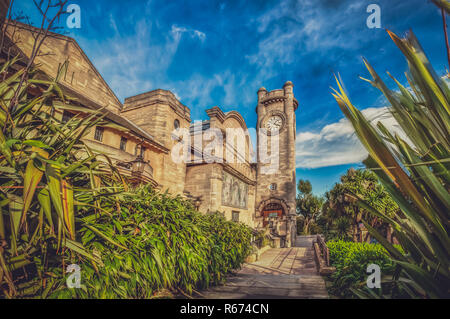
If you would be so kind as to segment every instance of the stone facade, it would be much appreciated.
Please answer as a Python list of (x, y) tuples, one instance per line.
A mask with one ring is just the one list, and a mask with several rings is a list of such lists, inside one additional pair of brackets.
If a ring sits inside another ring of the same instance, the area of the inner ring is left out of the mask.
[[(64, 63), (67, 62), (67, 68), (60, 79), (60, 83), (77, 94), (82, 96), (86, 99), (103, 107), (114, 113), (119, 113), (122, 108), (122, 104), (80, 47), (76, 41), (72, 38), (54, 33), (50, 33), (41, 46), (41, 53), (36, 62), (39, 62), (41, 70), (51, 78), (55, 78)], [(32, 51), (34, 43), (33, 33), (36, 29), (21, 23), (15, 23), (15, 25), (10, 24), (7, 28), (7, 32), (12, 42), (17, 44), (24, 55), (29, 57)]]
[[(172, 92), (163, 90), (155, 90), (126, 99), (120, 114), (142, 128), (168, 149), (171, 150), (178, 141), (172, 137), (172, 133), (175, 129), (175, 122), (178, 122), (180, 128), (188, 129), (191, 121), (189, 108), (180, 103)], [(161, 158), (155, 175), (160, 184), (173, 193), (182, 194), (184, 190), (184, 186), (186, 173), (186, 163), (175, 163), (169, 154)]]
[[(204, 213), (215, 212), (222, 212), (228, 220), (238, 220), (256, 228), (255, 217), (256, 173), (255, 167), (251, 162), (251, 144), (250, 137), (244, 134), (240, 135), (243, 143), (229, 143), (226, 137), (227, 133), (238, 131), (245, 133), (248, 129), (241, 115), (235, 111), (225, 113), (216, 106), (206, 111), (209, 116), (209, 120), (191, 125), (191, 144), (195, 150), (190, 162), (187, 167), (185, 191), (194, 196), (201, 198), (202, 204), (199, 209)], [(215, 154), (218, 158), (214, 163), (209, 163), (205, 154), (196, 152), (199, 148), (204, 149), (211, 140), (205, 136), (205, 131), (217, 130), (223, 137), (221, 144), (221, 155)], [(236, 158), (227, 160), (227, 153)], [(195, 140), (200, 137), (200, 142)]]
[[(279, 162), (278, 167), (271, 169), (272, 162), (265, 164), (258, 152), (258, 163), (256, 207), (256, 216), (263, 220), (268, 217), (263, 215), (266, 212), (282, 210), (282, 221), (278, 223), (275, 227), (280, 228), (279, 233), (286, 236), (287, 246), (295, 239), (296, 230), (295, 228), (296, 204), (295, 200), (296, 192), (295, 159), (296, 117), (295, 112), (298, 107), (298, 103), (293, 94), (293, 84), (287, 81), (282, 90), (276, 90), (269, 92), (263, 87), (258, 92), (258, 104), (256, 109), (258, 116), (257, 124), (258, 140), (258, 149), (263, 147), (262, 143), (266, 143), (270, 153), (271, 139), (277, 139), (279, 143), (278, 158)], [(278, 132), (272, 135), (268, 125), (272, 118), (278, 119), (279, 123)], [(261, 141), (262, 134), (267, 134), (267, 141)]]
[[(245, 121), (237, 110), (225, 113), (217, 106), (206, 111), (208, 120), (192, 123), (189, 108), (181, 103), (171, 91), (156, 90), (127, 98), (121, 103), (73, 38), (52, 33), (45, 41), (42, 50), (44, 54), (35, 59), (43, 75), (53, 78), (68, 60), (68, 66), (59, 82), (66, 94), (76, 98), (74, 103), (87, 109), (96, 109), (106, 113), (106, 119), (113, 124), (96, 127), (85, 139), (90, 146), (109, 155), (124, 174), (132, 174), (130, 164), (141, 154), (146, 164), (144, 181), (162, 190), (186, 196), (192, 199), (202, 213), (222, 212), (227, 219), (242, 222), (256, 229), (270, 227), (273, 236), (279, 238), (283, 246), (290, 246), (295, 234), (295, 198), (296, 194), (295, 167), (295, 112), (299, 104), (293, 95), (293, 83), (287, 82), (282, 89), (269, 92), (263, 88), (258, 91), (257, 116), (258, 150), (274, 138), (279, 139), (279, 150), (268, 149), (272, 156), (279, 156), (279, 165), (275, 171), (268, 174), (265, 170), (269, 164), (263, 164), (258, 151), (257, 162), (253, 163), (253, 150)], [(14, 48), (26, 57), (31, 53), (33, 27), (18, 23), (15, 32), (8, 30), (10, 35), (18, 38), (10, 40), (16, 44)], [(188, 145), (187, 161), (179, 161), (179, 157), (173, 150), (180, 145)], [(208, 153), (204, 150), (217, 137), (208, 135), (208, 132), (218, 132), (224, 138), (216, 140), (218, 147)], [(260, 133), (268, 127), (269, 132), (266, 139), (260, 138)], [(83, 116), (83, 111), (78, 111), (73, 114)], [(269, 131), (274, 125), (279, 131)], [(60, 117), (68, 116), (61, 112)], [(241, 132), (236, 135), (232, 132)]]

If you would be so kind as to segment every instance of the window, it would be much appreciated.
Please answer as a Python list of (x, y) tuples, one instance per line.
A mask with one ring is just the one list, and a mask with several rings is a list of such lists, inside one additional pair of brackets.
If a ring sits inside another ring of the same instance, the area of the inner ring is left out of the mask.
[(97, 142), (98, 141), (102, 142), (103, 137), (104, 129), (103, 127), (96, 127), (94, 138)]
[(240, 213), (236, 211), (233, 211), (232, 214), (232, 221), (235, 222), (239, 222), (239, 217)]
[(139, 145), (139, 144), (137, 145), (136, 145), (134, 153), (135, 156), (141, 155), (140, 156), (144, 157), (146, 149), (145, 147)]
[(277, 190), (277, 184), (273, 183), (269, 186), (269, 187), (271, 191), (273, 191)]
[(176, 131), (180, 126), (180, 123), (178, 119), (177, 118), (174, 122), (174, 127)]
[(63, 113), (62, 120), (63, 123), (67, 123), (70, 119), (74, 117), (74, 114), (65, 110)]
[(125, 137), (121, 137), (120, 146), (120, 150), (125, 151), (126, 151), (126, 149), (127, 139)]

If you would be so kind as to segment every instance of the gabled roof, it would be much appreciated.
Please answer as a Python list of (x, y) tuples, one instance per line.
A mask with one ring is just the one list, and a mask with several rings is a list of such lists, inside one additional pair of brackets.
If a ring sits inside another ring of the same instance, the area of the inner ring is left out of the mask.
[(150, 144), (164, 153), (168, 153), (170, 151), (164, 146), (156, 141), (154, 137), (128, 119), (99, 106), (99, 105), (84, 96), (80, 95), (69, 88), (61, 85), (64, 92), (71, 97), (76, 98), (78, 102), (90, 109), (99, 110), (104, 114), (107, 119), (125, 128), (130, 130), (133, 134), (140, 138), (144, 139)]
[[(71, 85), (66, 81), (62, 81), (59, 84), (65, 93), (74, 98), (81, 104), (90, 109), (99, 110), (104, 114), (107, 119), (127, 129), (139, 138), (145, 139), (150, 144), (161, 151), (167, 153), (170, 151), (160, 143), (156, 141), (154, 137), (138, 126), (129, 120), (113, 112), (97, 101), (82, 92), (75, 86)], [(117, 113), (123, 108), (122, 104), (92, 63), (87, 57), (76, 41), (72, 38), (51, 32), (48, 37), (73, 44), (76, 50), (94, 73), (98, 81), (102, 84), (102, 88), (106, 90), (116, 103), (118, 108)], [(22, 47), (10, 39), (7, 39), (7, 45), (11, 46), (16, 52), (13, 54), (19, 54), (23, 59), (28, 60), (28, 56), (23, 51), (23, 43)], [(52, 75), (47, 73), (49, 69), (41, 64), (50, 63), (54, 64), (58, 61), (39, 61), (37, 65), (39, 69), (46, 77), (53, 78)], [(36, 32), (37, 28), (19, 22), (13, 21), (20, 29), (32, 32)]]
[[(41, 47), (42, 55), (37, 57), (35, 61), (39, 69), (51, 77), (55, 77), (58, 71), (59, 65), (69, 60), (68, 74), (61, 80), (65, 85), (81, 95), (89, 96), (93, 101), (102, 106), (118, 112), (124, 107), (113, 91), (81, 48), (75, 39), (68, 36), (52, 32), (49, 32), (46, 39)], [(38, 28), (16, 21), (8, 21), (7, 19), (6, 24), (7, 35), (11, 38), (14, 30), (15, 39), (11, 39), (17, 49), (26, 56), (29, 57), (33, 40), (31, 34), (38, 32)], [(89, 78), (89, 83), (86, 83), (86, 78)]]

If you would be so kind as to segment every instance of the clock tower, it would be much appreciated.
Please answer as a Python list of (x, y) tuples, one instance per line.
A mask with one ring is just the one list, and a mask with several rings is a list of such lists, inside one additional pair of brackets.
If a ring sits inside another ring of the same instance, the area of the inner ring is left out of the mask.
[(296, 196), (295, 155), (296, 121), (295, 111), (298, 107), (298, 101), (294, 98), (292, 82), (288, 81), (283, 88), (269, 92), (264, 88), (259, 89), (258, 93), (257, 118), (257, 136), (258, 140), (257, 167), (256, 218), (259, 227), (269, 227), (273, 238), (279, 238), (280, 247), (290, 247), (295, 243), (296, 229)]

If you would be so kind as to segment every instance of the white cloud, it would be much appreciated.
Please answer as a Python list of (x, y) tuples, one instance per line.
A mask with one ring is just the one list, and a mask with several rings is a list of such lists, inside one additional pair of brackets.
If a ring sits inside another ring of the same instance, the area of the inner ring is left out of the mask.
[(172, 33), (176, 35), (177, 37), (181, 37), (182, 34), (185, 33), (189, 34), (192, 38), (197, 38), (201, 40), (203, 42), (206, 38), (206, 34), (200, 31), (194, 29), (190, 29), (185, 27), (179, 27), (175, 25), (172, 25)]
[[(276, 76), (293, 65), (301, 71), (307, 61), (318, 65), (327, 60), (318, 56), (318, 52), (329, 55), (334, 54), (332, 48), (336, 47), (353, 48), (356, 44), (363, 45), (367, 39), (360, 39), (355, 34), (354, 22), (338, 13), (325, 14), (322, 8), (313, 2), (305, 0), (280, 0), (280, 2), (252, 20), (247, 26), (253, 30), (257, 39), (256, 48), (244, 53), (249, 65), (244, 64), (241, 69), (236, 70), (233, 64), (224, 64), (222, 68), (209, 72), (194, 67), (190, 73), (181, 77), (169, 76), (176, 69), (173, 65), (182, 39), (189, 40), (201, 44), (207, 41), (207, 34), (191, 26), (183, 24), (173, 24), (165, 25), (160, 23), (157, 15), (152, 14), (150, 3), (125, 17), (118, 23), (114, 19), (115, 15), (110, 14), (108, 21), (113, 35), (96, 40), (80, 38), (82, 47), (87, 49), (88, 55), (120, 99), (158, 88), (171, 90), (177, 94), (182, 102), (192, 108), (193, 116), (204, 116), (203, 109), (219, 103), (226, 109), (241, 108), (245, 105), (252, 105), (255, 101), (255, 92), (262, 84), (270, 81)], [(315, 52), (311, 61), (309, 57), (303, 61), (298, 59), (304, 54)], [(211, 97), (218, 94), (222, 89), (224, 93), (218, 100)], [(357, 7), (353, 6), (347, 11), (355, 11)], [(219, 8), (226, 9), (224, 2)], [(183, 51), (183, 55), (194, 54)], [(342, 60), (337, 59), (337, 65)], [(145, 11), (144, 18), (141, 10)], [(253, 71), (247, 72), (248, 67)], [(347, 40), (343, 42), (344, 35)]]
[(257, 77), (270, 77), (277, 74), (280, 65), (290, 65), (298, 62), (298, 56), (310, 53), (322, 52), (329, 59), (334, 53), (333, 49), (355, 50), (371, 39), (362, 36), (358, 23), (359, 11), (364, 12), (362, 5), (349, 4), (344, 12), (337, 10), (331, 11), (314, 1), (306, 0), (282, 0), (273, 8), (252, 21), (257, 31), (262, 37), (258, 45), (258, 51), (253, 54), (246, 56), (249, 62), (260, 67), (260, 73)]
[[(184, 26), (172, 25), (168, 32), (162, 33), (157, 22), (142, 18), (133, 22), (134, 32), (124, 33), (111, 14), (109, 18), (109, 25), (113, 31), (113, 36), (96, 41), (79, 37), (82, 47), (87, 49), (90, 58), (118, 97), (122, 100), (127, 97), (147, 91), (159, 88), (176, 91), (182, 99), (186, 99), (186, 81), (171, 81), (167, 76), (167, 71), (171, 65), (176, 54), (182, 37), (187, 36), (196, 41), (205, 42), (206, 34), (198, 30)], [(208, 84), (212, 81), (200, 76), (192, 75), (193, 83), (189, 83), (197, 94), (196, 98), (206, 101), (210, 91), (202, 91), (203, 87), (207, 90), (214, 88)]]
[(111, 28), (114, 32), (113, 36), (96, 41), (81, 38), (80, 40), (82, 47), (87, 47), (88, 55), (118, 97), (122, 99), (131, 95), (141, 93), (151, 89), (155, 89), (157, 79), (164, 77), (177, 51), (179, 44), (181, 35), (177, 33), (169, 33), (165, 35), (162, 41), (151, 41), (154, 33), (153, 30), (156, 26), (150, 21), (145, 19), (141, 19), (134, 22), (134, 33), (123, 35), (111, 16), (110, 21)]
[(182, 37), (180, 36), (184, 33), (189, 34), (192, 38), (196, 38), (195, 37), (203, 41), (206, 39), (206, 35), (205, 33), (198, 30), (188, 28), (184, 27), (179, 27), (176, 25), (172, 25), (171, 32), (177, 36), (178, 37)]
[[(345, 117), (337, 122), (324, 126), (318, 133), (310, 132), (300, 132), (297, 134), (296, 147), (296, 164), (297, 168), (315, 168), (332, 166), (348, 164), (359, 163), (367, 157), (368, 153), (359, 141), (350, 122)], [(398, 124), (392, 116), (387, 107), (380, 108), (369, 108), (362, 111), (364, 116), (375, 125), (380, 121), (390, 130), (399, 134), (402, 138), (406, 138), (399, 127)]]

